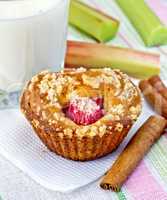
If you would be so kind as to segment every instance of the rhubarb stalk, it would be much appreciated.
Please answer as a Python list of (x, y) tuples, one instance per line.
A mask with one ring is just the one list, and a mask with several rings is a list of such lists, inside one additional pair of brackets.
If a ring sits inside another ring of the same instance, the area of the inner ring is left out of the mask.
[(129, 19), (141, 36), (146, 45), (147, 46), (151, 46), (167, 44), (167, 28), (154, 13), (145, 2), (144, 0), (116, 0), (117, 3), (125, 14)]
[(145, 78), (149, 77), (153, 75), (159, 74), (160, 70), (160, 56), (157, 54), (152, 53), (148, 53), (127, 48), (124, 48), (106, 45), (105, 44), (89, 43), (82, 42), (68, 41), (67, 46), (67, 51), (65, 63), (65, 67), (69, 68), (70, 67), (81, 67), (81, 66), (89, 68), (95, 68), (108, 67), (115, 68), (119, 69), (124, 72), (135, 77), (141, 78)]
[(119, 25), (119, 21), (105, 14), (100, 11), (88, 6), (77, 0), (71, 0), (70, 8), (69, 23), (79, 29), (98, 40), (98, 41), (103, 42), (107, 41), (113, 38), (115, 35), (118, 29)]

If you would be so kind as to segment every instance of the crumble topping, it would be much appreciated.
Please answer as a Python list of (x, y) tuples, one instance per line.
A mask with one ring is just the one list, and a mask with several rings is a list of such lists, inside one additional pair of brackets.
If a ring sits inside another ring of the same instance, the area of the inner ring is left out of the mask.
[(64, 134), (70, 137), (72, 137), (72, 135), (73, 131), (69, 128), (65, 129), (64, 130)]
[[(108, 68), (100, 69), (99, 70), (95, 69), (87, 70), (84, 68), (80, 68), (74, 71), (67, 70), (62, 73), (49, 73), (46, 71), (40, 73), (40, 76), (34, 76), (29, 84), (29, 88), (33, 91), (36, 84), (39, 88), (40, 102), (42, 106), (36, 104), (35, 99), (34, 102), (38, 109), (38, 113), (41, 113), (43, 119), (48, 121), (49, 125), (58, 124), (59, 126), (55, 129), (60, 136), (67, 135), (71, 138), (74, 132), (78, 135), (82, 137), (86, 135), (93, 137), (97, 134), (101, 137), (105, 134), (107, 130), (114, 130), (120, 132), (123, 130), (123, 124), (119, 123), (120, 119), (126, 115), (128, 117), (132, 120), (136, 120), (141, 110), (141, 107), (139, 93), (136, 87), (132, 84), (127, 75), (124, 74), (118, 70), (112, 70)], [(101, 106), (89, 97), (86, 96), (86, 89), (90, 88), (89, 94), (91, 92), (91, 88), (97, 91), (100, 98), (105, 98), (103, 89), (105, 88), (101, 86), (100, 88), (101, 84), (108, 84), (109, 90), (105, 91), (110, 95), (108, 95), (109, 101), (113, 96), (114, 101), (109, 103), (108, 109), (105, 115), (99, 114), (100, 117), (96, 120), (89, 126), (85, 123), (78, 125), (68, 118), (63, 111), (61, 112), (64, 108), (60, 101), (64, 98), (68, 99), (67, 103), (71, 103), (81, 112), (81, 116), (86, 113), (87, 122), (94, 117), (91, 113), (95, 113), (101, 109)], [(118, 121), (114, 127), (104, 124), (108, 121)], [(48, 114), (49, 109), (46, 113), (44, 109), (48, 109), (54, 107), (59, 109), (53, 109), (53, 113)], [(82, 92), (82, 85), (84, 89), (84, 96), (80, 98), (78, 91)], [(39, 121), (32, 121), (32, 122), (36, 128), (39, 124)], [(85, 84), (87, 86), (84, 88)], [(134, 100), (138, 98), (135, 102)], [(60, 129), (60, 124), (62, 126)]]
[(82, 75), (83, 83), (90, 86), (91, 86), (96, 89), (97, 88), (99, 88), (102, 81), (102, 77), (101, 76), (91, 77), (84, 74)]
[(61, 71), (61, 73), (67, 72), (71, 74), (73, 74), (82, 73), (87, 71), (87, 69), (83, 67), (78, 67), (80, 68), (66, 68)]
[(118, 105), (114, 105), (110, 108), (110, 112), (114, 115), (117, 114), (118, 115), (122, 115), (125, 111), (124, 105), (123, 104), (119, 104)]
[(48, 74), (50, 72), (48, 70), (44, 70), (42, 71), (38, 74), (43, 75)]
[(129, 110), (130, 112), (130, 117), (134, 120), (136, 120), (138, 116), (139, 112), (140, 114), (141, 109), (141, 105), (139, 104), (136, 106), (131, 106)]
[(90, 130), (89, 135), (93, 137), (94, 136), (98, 133), (98, 130), (96, 126), (91, 126)]
[(81, 73), (82, 72), (86, 72), (86, 68), (82, 67), (80, 67), (76, 69), (75, 68), (75, 72), (77, 72)]
[(64, 113), (62, 112), (56, 112), (53, 114), (54, 118), (55, 119), (61, 121), (65, 120), (64, 119)]
[(40, 93), (42, 94), (46, 93), (49, 89), (48, 79), (47, 81), (47, 79), (43, 79), (40, 83), (39, 87), (40, 89)]
[(106, 69), (106, 68), (102, 70), (107, 73), (103, 74), (102, 74), (98, 76), (93, 77), (92, 75), (92, 77), (85, 74), (82, 75), (83, 83), (92, 87), (93, 88), (99, 88), (101, 83), (108, 84), (115, 84), (113, 85), (117, 88), (120, 88), (121, 84), (119, 78), (118, 80), (118, 76), (113, 70), (109, 69)]
[(83, 134), (87, 132), (88, 132), (89, 128), (89, 126), (83, 126), (81, 129), (81, 131)]
[(118, 115), (113, 114), (109, 113), (105, 116), (104, 115), (104, 119), (108, 121), (119, 121), (120, 120), (120, 116)]
[(125, 82), (124, 90), (122, 92), (120, 96), (120, 99), (130, 101), (132, 101), (133, 97), (138, 95), (138, 91), (137, 90), (130, 81), (131, 80), (126, 81), (128, 80), (124, 80)]
[(105, 134), (107, 127), (106, 125), (103, 125), (99, 127), (99, 133), (101, 137)]
[(31, 82), (36, 83), (34, 82), (38, 82), (39, 78), (38, 80), (38, 75), (37, 75), (33, 77), (32, 76)]
[(117, 123), (114, 130), (120, 132), (122, 131), (124, 126), (122, 125), (124, 124), (118, 123)]
[(88, 114), (90, 114), (94, 112), (99, 109), (100, 109), (100, 106), (96, 104), (96, 102), (91, 99), (87, 97), (80, 97), (82, 98), (77, 98), (72, 100), (71, 103), (78, 108), (78, 110), (85, 112)]

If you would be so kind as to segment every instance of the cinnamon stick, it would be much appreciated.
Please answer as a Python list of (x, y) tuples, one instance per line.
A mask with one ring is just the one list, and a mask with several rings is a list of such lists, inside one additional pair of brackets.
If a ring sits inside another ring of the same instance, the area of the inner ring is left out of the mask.
[(167, 101), (167, 88), (163, 82), (158, 75), (154, 75), (156, 76), (153, 76), (149, 79), (148, 80), (151, 85), (166, 99)]
[(159, 139), (165, 128), (167, 124), (167, 123), (166, 119), (160, 116), (151, 116), (141, 127), (133, 137), (124, 150), (117, 159), (111, 168), (108, 172), (104, 177), (100, 185), (103, 189), (111, 189), (115, 191), (119, 191), (122, 185), (128, 177), (133, 171), (153, 144)]
[(167, 118), (167, 99), (163, 98), (165, 97), (161, 95), (162, 94), (158, 92), (157, 89), (152, 86), (148, 80), (142, 80), (141, 82), (140, 80), (139, 87), (141, 90), (146, 99), (155, 110), (158, 113), (166, 118)]

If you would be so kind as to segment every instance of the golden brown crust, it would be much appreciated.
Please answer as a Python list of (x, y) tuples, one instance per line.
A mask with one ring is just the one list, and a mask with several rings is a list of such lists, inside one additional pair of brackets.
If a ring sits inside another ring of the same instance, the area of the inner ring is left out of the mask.
[[(127, 134), (133, 123), (137, 118), (141, 111), (141, 102), (138, 89), (133, 85), (126, 75), (117, 70), (104, 69), (98, 70), (93, 69), (89, 70), (81, 69), (77, 71), (69, 70), (59, 73), (52, 73), (44, 72), (34, 77), (28, 84), (24, 90), (21, 99), (21, 110), (33, 126), (35, 131), (46, 146), (52, 151), (67, 158), (75, 160), (90, 160), (107, 154), (114, 150), (122, 141)], [(68, 103), (72, 95), (91, 97), (96, 97), (100, 96), (104, 98), (104, 103), (105, 115), (95, 123), (85, 126), (78, 125), (66, 117), (62, 111), (62, 110)]]

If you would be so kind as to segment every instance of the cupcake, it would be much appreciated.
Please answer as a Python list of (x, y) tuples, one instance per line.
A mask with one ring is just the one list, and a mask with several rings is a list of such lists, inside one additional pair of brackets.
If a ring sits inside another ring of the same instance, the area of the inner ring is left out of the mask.
[(132, 83), (127, 75), (117, 70), (112, 70), (108, 68), (100, 69), (88, 69), (81, 68), (77, 70), (72, 69), (61, 71), (63, 72), (52, 73), (45, 71), (33, 77), (24, 90), (21, 99), (21, 109), (28, 121), (30, 122), (36, 133), (44, 144), (53, 152), (64, 157), (69, 159), (82, 161), (95, 159), (110, 153), (118, 147), (125, 137), (133, 124), (137, 119), (141, 111), (141, 100), (138, 88)]

